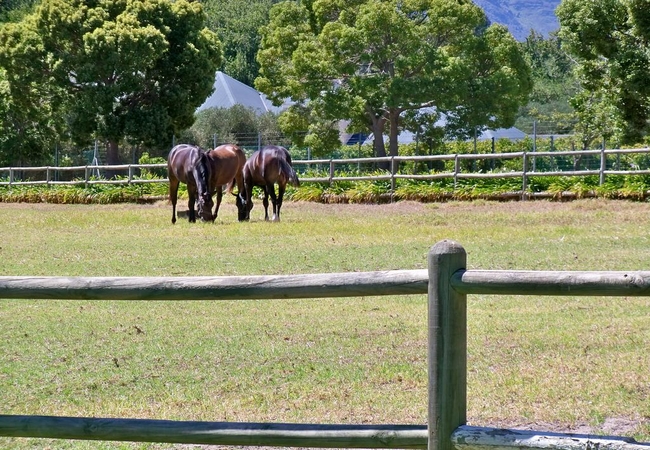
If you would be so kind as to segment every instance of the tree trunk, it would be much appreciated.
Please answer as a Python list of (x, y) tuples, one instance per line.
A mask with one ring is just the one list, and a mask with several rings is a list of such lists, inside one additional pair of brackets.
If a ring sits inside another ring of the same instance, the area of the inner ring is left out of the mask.
[[(373, 135), (373, 149), (376, 157), (386, 157), (386, 151), (384, 141), (384, 135), (383, 137), (386, 122), (386, 118), (382, 116), (376, 116), (373, 112), (369, 112), (368, 115), (371, 122), (371, 128)], [(387, 171), (391, 165), (387, 162), (379, 162), (379, 168)]]
[[(107, 148), (106, 165), (120, 165), (119, 150), (119, 145), (117, 141), (113, 140), (109, 140), (107, 144)], [(114, 170), (106, 170), (105, 173), (106, 178), (115, 178), (118, 172)]]
[[(389, 134), (389, 151), (390, 156), (398, 156), (398, 136), (399, 132), (398, 128), (400, 111), (396, 109), (391, 109), (389, 113), (389, 127), (390, 125)], [(390, 170), (394, 173), (398, 172), (398, 165), (391, 165)]]

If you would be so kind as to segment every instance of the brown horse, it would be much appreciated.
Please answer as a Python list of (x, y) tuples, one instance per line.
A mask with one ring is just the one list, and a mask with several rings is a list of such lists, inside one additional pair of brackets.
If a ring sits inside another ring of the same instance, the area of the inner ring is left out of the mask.
[[(176, 223), (176, 208), (178, 187), (180, 182), (187, 184), (189, 197), (188, 204), (190, 222), (196, 222), (196, 216), (194, 206), (196, 202), (199, 217), (205, 221), (215, 221), (222, 198), (223, 187), (225, 186), (230, 193), (236, 183), (239, 191), (237, 196), (238, 220), (244, 220), (246, 215), (242, 169), (246, 159), (244, 152), (238, 147), (234, 145), (223, 145), (207, 152), (198, 147), (185, 144), (180, 144), (172, 149), (168, 158), (168, 174), (170, 185), (170, 198), (172, 205), (172, 223)], [(217, 204), (213, 215), (211, 208), (215, 205), (211, 197), (217, 192)]]
[(245, 208), (246, 201), (242, 170), (246, 162), (246, 158), (245, 154), (241, 148), (233, 144), (226, 144), (217, 147), (207, 153), (211, 168), (210, 173), (210, 178), (208, 184), (211, 193), (216, 192), (216, 205), (212, 221), (217, 218), (219, 208), (222, 201), (223, 187), (225, 186), (228, 193), (231, 193), (236, 183), (238, 190), (238, 194), (232, 194), (236, 196), (236, 203), (238, 211), (238, 221), (246, 220), (246, 216), (247, 212)]
[[(263, 189), (264, 195), (263, 203), (265, 210), (265, 220), (269, 221), (268, 207), (269, 203), (268, 199), (270, 195), (273, 206), (273, 221), (280, 221), (280, 211), (287, 182), (295, 186), (299, 186), (299, 179), (292, 166), (291, 156), (286, 148), (278, 146), (266, 146), (250, 155), (243, 169), (243, 174), (246, 197), (245, 205), (246, 213), (245, 219), (249, 220), (250, 212), (253, 207), (252, 198), (252, 191), (254, 186), (259, 186)], [(274, 184), (278, 183), (278, 193), (276, 197)]]
[(189, 215), (189, 222), (196, 222), (196, 216), (194, 207), (196, 202), (198, 209), (198, 214), (202, 220), (212, 220), (211, 211), (213, 204), (208, 186), (209, 172), (209, 167), (207, 155), (200, 147), (184, 144), (173, 147), (169, 154), (168, 161), (169, 195), (172, 206), (172, 224), (176, 223), (176, 208), (178, 189), (180, 182), (186, 183), (189, 197), (188, 203)]

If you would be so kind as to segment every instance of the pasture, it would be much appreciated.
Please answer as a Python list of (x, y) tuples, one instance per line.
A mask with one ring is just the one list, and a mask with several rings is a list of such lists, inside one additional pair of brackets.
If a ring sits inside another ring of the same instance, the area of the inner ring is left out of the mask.
[[(426, 423), (426, 296), (394, 297), (262, 301), (172, 302), (0, 300), (0, 414), (27, 414), (205, 420), (331, 423)], [(238, 223), (233, 199), (228, 199), (215, 223), (190, 224), (182, 217), (173, 227), (169, 222), (170, 205), (94, 205), (0, 204), (0, 273), (7, 275), (106, 276), (167, 276), (285, 274), (425, 268), (428, 248), (445, 237), (460, 242), (468, 251), (468, 269), (650, 270), (650, 204), (608, 201), (424, 204), (405, 202), (387, 205), (331, 205), (285, 202), (282, 223), (264, 223), (261, 202), (257, 201), (249, 223)], [(478, 295), (468, 297), (468, 424), (489, 426), (530, 427), (546, 430), (585, 430), (650, 439), (650, 301), (641, 298), (530, 297)], [(1, 448), (148, 449), (177, 448), (171, 445), (52, 441), (0, 438)]]

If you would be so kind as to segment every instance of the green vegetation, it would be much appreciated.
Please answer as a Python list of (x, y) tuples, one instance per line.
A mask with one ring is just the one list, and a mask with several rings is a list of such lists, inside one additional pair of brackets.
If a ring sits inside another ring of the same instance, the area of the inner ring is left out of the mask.
[[(316, 182), (304, 181), (299, 188), (287, 186), (287, 200), (329, 203), (381, 203), (404, 200), (435, 202), (455, 200), (498, 199), (505, 200), (521, 197), (523, 182), (522, 177), (486, 178), (460, 178), (455, 182), (451, 177), (433, 180), (396, 178), (392, 193), (390, 180)], [(142, 169), (139, 179), (161, 181), (152, 183), (112, 185), (108, 184), (86, 184), (77, 178), (77, 186), (57, 185), (0, 185), (0, 202), (92, 203), (149, 202), (167, 197), (166, 168)], [(607, 175), (602, 186), (597, 175), (583, 176), (528, 176), (526, 192), (529, 196), (546, 197), (558, 200), (591, 197), (645, 201), (650, 191), (650, 175)], [(462, 160), (460, 168), (461, 173), (476, 173), (495, 175), (522, 171), (523, 157), (499, 160), (479, 157), (492, 154), (492, 142), (485, 141), (475, 144), (468, 142), (449, 142), (442, 148), (429, 148), (413, 144), (402, 146), (404, 155), (443, 154), (477, 155), (477, 160)], [(494, 143), (494, 153), (506, 153), (528, 151), (528, 169), (542, 172), (591, 170), (596, 172), (600, 167), (600, 155), (533, 156), (530, 151), (532, 140), (515, 141), (501, 140)], [(428, 162), (408, 161), (400, 163), (398, 174), (435, 175), (455, 173), (454, 160)], [(607, 155), (606, 166), (608, 170), (650, 169), (650, 157), (646, 153)], [(334, 177), (390, 176), (390, 172), (378, 169), (376, 163), (337, 164)], [(329, 164), (316, 165), (296, 165), (300, 178), (329, 178)], [(362, 158), (372, 154), (372, 146), (343, 147), (335, 156), (339, 159)], [(557, 148), (565, 148), (572, 144), (568, 138), (552, 141), (539, 139), (537, 143), (537, 152), (550, 152)], [(165, 159), (144, 153), (139, 164), (165, 164)], [(293, 150), (294, 161), (306, 158), (306, 154)], [(186, 194), (186, 185), (180, 185), (181, 198)], [(44, 175), (32, 180), (45, 180)], [(123, 175), (116, 180), (127, 180)]]
[(563, 0), (557, 10), (561, 26), (559, 35), (566, 50), (576, 59), (579, 79), (583, 91), (572, 100), (584, 127), (609, 137), (613, 137), (625, 143), (641, 141), (648, 131), (650, 96), (650, 84), (646, 68), (650, 63), (649, 49), (650, 27), (650, 18), (646, 2), (629, 2), (617, 0)]
[(0, 95), (7, 111), (0, 117), (0, 160), (3, 164), (20, 165), (32, 160), (24, 155), (23, 142), (30, 142), (29, 150), (45, 152), (65, 137), (82, 146), (96, 138), (107, 144), (106, 164), (119, 164), (119, 144), (125, 142), (135, 145), (155, 146), (168, 145), (173, 135), (193, 124), (195, 110), (212, 91), (215, 72), (222, 62), (222, 48), (216, 35), (204, 27), (205, 16), (200, 2), (159, 0), (88, 3), (80, 0), (44, 0), (33, 12), (18, 23), (10, 23), (0, 27)]
[(222, 69), (228, 75), (249, 86), (253, 86), (255, 78), (258, 76), (259, 68), (256, 57), (260, 41), (259, 28), (268, 23), (269, 9), (279, 0), (202, 0), (207, 18), (206, 26), (217, 34), (223, 44), (224, 54), (224, 61)]
[[(355, 129), (374, 133), (374, 156), (398, 155), (398, 132), (403, 126), (403, 113), (446, 114), (449, 125), (458, 134), (467, 135), (477, 127), (513, 126), (518, 107), (525, 104), (532, 87), (529, 68), (524, 59), (519, 45), (502, 25), (489, 24), (484, 12), (473, 3), (453, 0), (397, 1), (366, 0), (343, 5), (339, 1), (328, 0), (312, 3), (281, 2), (271, 9), (269, 24), (261, 29), (262, 39), (258, 56), (260, 75), (256, 80), (256, 87), (275, 101), (291, 98), (298, 103), (299, 114), (308, 115), (305, 121), (293, 121), (304, 131), (304, 122), (313, 127), (306, 139), (307, 145), (320, 151), (330, 145), (332, 135), (338, 136), (338, 120), (350, 120)], [(389, 136), (388, 153), (385, 148), (384, 135)], [(434, 126), (435, 117), (426, 127)]]
[[(426, 423), (426, 300), (424, 296), (384, 297), (272, 301), (175, 302), (0, 300), (0, 388), (3, 414), (38, 414), (206, 420), (332, 423)], [(110, 276), (165, 276), (286, 274), (426, 268), (426, 253), (435, 242), (449, 237), (463, 244), (468, 252), (468, 266), (474, 269), (590, 270), (642, 270), (650, 267), (650, 255), (647, 250), (650, 204), (607, 200), (495, 203), (485, 201), (430, 204), (403, 202), (387, 205), (332, 205), (286, 202), (282, 223), (264, 223), (257, 203), (250, 223), (237, 223), (235, 205), (229, 198), (216, 224), (170, 223), (171, 207), (165, 201), (152, 205), (101, 205), (0, 204), (0, 271), (3, 275)], [(469, 340), (468, 421), (473, 425), (523, 427), (560, 431), (588, 425), (593, 431), (650, 439), (649, 379), (650, 307), (647, 298), (520, 297), (475, 295), (468, 298)], [(121, 444), (0, 438), (0, 447), (15, 450), (40, 448), (73, 449), (171, 449), (171, 445)], [(607, 429), (612, 418), (629, 425), (627, 429)]]
[[(521, 197), (522, 178), (459, 179), (455, 185), (452, 178), (430, 180), (395, 179), (395, 191), (391, 194), (391, 184), (389, 180), (367, 181), (303, 182), (299, 188), (287, 186), (285, 199), (289, 200), (325, 203), (382, 203), (405, 200), (424, 202), (443, 202), (453, 200), (475, 200), (479, 199), (510, 200)], [(54, 185), (50, 186), (36, 185), (0, 186), (0, 202), (72, 204), (147, 203), (168, 197), (168, 185), (162, 179), (159, 183), (111, 185), (103, 184)], [(529, 177), (526, 193), (530, 196), (543, 195), (547, 198), (560, 200), (590, 197), (646, 201), (650, 189), (650, 175), (608, 176), (601, 186), (597, 175), (586, 176), (566, 177), (553, 176), (545, 177)], [(303, 177), (329, 177), (329, 172), (312, 170), (302, 174)], [(186, 197), (186, 186), (181, 184), (179, 192), (181, 198)], [(335, 176), (357, 176), (351, 172), (336, 172)], [(388, 176), (387, 172), (378, 171), (365, 176), (379, 175)]]

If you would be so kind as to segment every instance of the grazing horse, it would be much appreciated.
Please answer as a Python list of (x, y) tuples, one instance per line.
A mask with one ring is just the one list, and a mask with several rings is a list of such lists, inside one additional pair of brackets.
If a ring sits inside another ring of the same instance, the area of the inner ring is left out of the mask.
[(196, 222), (196, 215), (194, 207), (196, 202), (198, 209), (198, 214), (202, 220), (212, 220), (211, 209), (213, 204), (208, 185), (209, 175), (209, 167), (207, 154), (200, 147), (184, 144), (179, 144), (170, 151), (168, 159), (169, 194), (172, 205), (172, 224), (176, 223), (176, 208), (178, 189), (180, 182), (186, 183), (189, 197), (188, 203), (189, 213), (189, 222)]
[[(286, 148), (278, 146), (266, 146), (253, 153), (244, 166), (243, 173), (246, 196), (246, 220), (250, 219), (250, 211), (253, 207), (252, 198), (252, 190), (254, 186), (260, 186), (264, 192), (263, 204), (265, 209), (265, 220), (269, 221), (268, 207), (269, 203), (268, 199), (270, 195), (273, 206), (273, 221), (280, 221), (280, 211), (287, 182), (299, 187), (299, 179), (292, 166), (291, 156)], [(278, 183), (278, 196), (275, 192), (274, 183)]]
[(236, 183), (238, 190), (238, 194), (232, 194), (236, 196), (236, 204), (238, 211), (238, 221), (246, 220), (247, 213), (245, 205), (246, 205), (245, 190), (243, 180), (243, 168), (246, 162), (246, 158), (245, 154), (241, 148), (233, 144), (224, 144), (206, 153), (210, 164), (210, 176), (208, 184), (211, 193), (216, 192), (216, 205), (212, 221), (217, 218), (219, 208), (222, 201), (223, 187), (225, 186), (228, 193), (232, 193), (233, 189)]
[[(246, 213), (242, 170), (246, 160), (244, 152), (237, 145), (223, 145), (207, 152), (198, 147), (182, 144), (173, 148), (168, 157), (168, 174), (170, 185), (170, 198), (173, 207), (172, 216), (172, 223), (176, 223), (176, 208), (178, 187), (180, 182), (187, 183), (189, 198), (188, 205), (190, 222), (196, 222), (194, 207), (196, 201), (199, 217), (205, 221), (214, 221), (217, 216), (219, 207), (222, 199), (224, 185), (230, 194), (236, 183), (239, 192), (237, 196), (238, 220), (245, 220)], [(212, 196), (217, 192), (217, 204), (213, 215), (212, 211), (213, 203)]]

